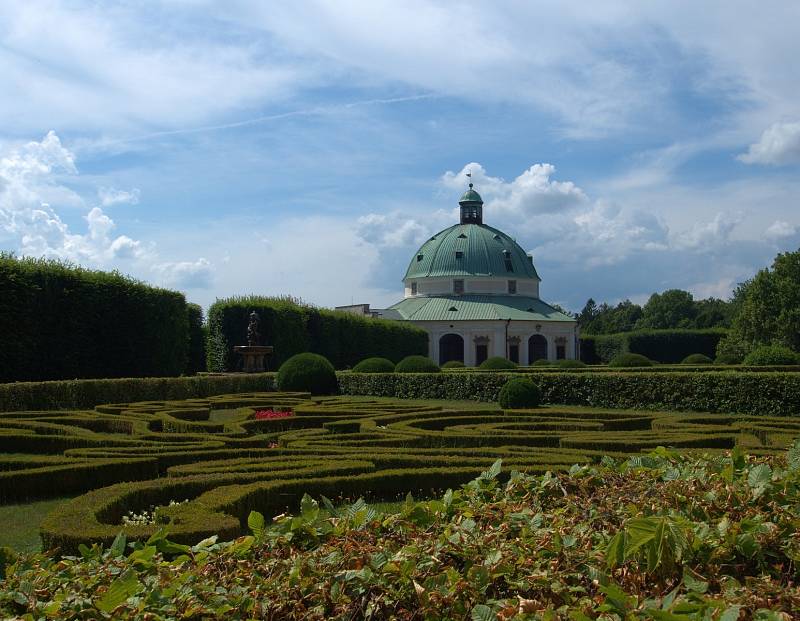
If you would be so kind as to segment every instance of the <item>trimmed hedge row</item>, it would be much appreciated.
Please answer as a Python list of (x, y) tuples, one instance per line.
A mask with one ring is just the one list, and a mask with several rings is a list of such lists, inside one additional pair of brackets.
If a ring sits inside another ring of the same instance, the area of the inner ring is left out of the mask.
[(278, 368), (285, 360), (298, 353), (311, 352), (323, 355), (337, 368), (348, 368), (367, 357), (384, 357), (396, 362), (408, 355), (427, 353), (428, 339), (426, 331), (406, 323), (363, 317), (350, 313), (316, 308), (285, 299), (252, 296), (230, 298), (216, 301), (209, 309), (209, 337), (207, 355), (207, 366), (209, 371), (219, 372), (236, 370), (238, 361), (232, 347), (245, 343), (250, 311), (255, 310), (260, 315), (262, 340), (274, 347), (274, 355), (267, 360), (271, 368)]
[(706, 329), (698, 330), (676, 329), (674, 330), (644, 330), (605, 335), (582, 335), (580, 339), (581, 360), (589, 364), (607, 363), (615, 357), (624, 353), (636, 353), (662, 363), (678, 363), (691, 354), (703, 354), (713, 359), (716, 354), (716, 349), (718, 342), (728, 334), (726, 329)]
[[(322, 492), (337, 502), (362, 495), (390, 499), (420, 490), (424, 494), (475, 476), (501, 457), (508, 468), (538, 472), (597, 461), (604, 455), (624, 455), (661, 445), (715, 451), (741, 444), (755, 452), (772, 453), (800, 434), (800, 423), (790, 418), (697, 414), (558, 406), (505, 410), (493, 405), (413, 402), (349, 396), (313, 397), (306, 393), (259, 392), (174, 400), (158, 400), (100, 405), (95, 411), (15, 412), (0, 414), (0, 448), (40, 453), (0, 458), (0, 501), (94, 490), (57, 508), (42, 524), (42, 541), (70, 553), (91, 540), (109, 542), (122, 529), (133, 539), (145, 539), (160, 525), (134, 526), (122, 523), (123, 516), (158, 506), (158, 516), (175, 519), (170, 536), (189, 544), (214, 533), (232, 537), (244, 530), (243, 521), (251, 510), (275, 514), (293, 506), (304, 492)], [(488, 392), (513, 374), (385, 374), (407, 388), (437, 387), (475, 382)], [(552, 382), (591, 380), (591, 375), (566, 373), (535, 378)], [(257, 417), (257, 410), (287, 411), (292, 414), (276, 417)], [(620, 374), (615, 377), (631, 382), (636, 375)], [(342, 373), (351, 382), (360, 374)], [(658, 381), (673, 377), (651, 374)], [(170, 500), (189, 501), (172, 507)]]
[[(717, 372), (695, 373), (653, 373), (649, 372), (619, 373), (548, 373), (535, 376), (535, 380), (542, 390), (543, 402), (598, 407), (660, 409), (683, 411), (729, 412), (756, 415), (792, 416), (800, 414), (800, 373), (739, 373)], [(496, 401), (503, 385), (515, 375), (508, 373), (378, 374), (338, 374), (341, 394), (378, 396), (415, 399), (434, 399)]]
[(190, 331), (190, 312), (196, 324), (196, 310), (189, 311), (183, 294), (150, 286), (117, 273), (88, 270), (52, 260), (19, 258), (0, 252), (0, 382), (73, 378), (157, 376), (176, 376), (187, 371), (191, 335), (196, 335), (196, 327)]
[(162, 377), (47, 381), (0, 384), (0, 411), (53, 410), (72, 408), (91, 408), (101, 404), (135, 401), (196, 398), (229, 393), (274, 390), (275, 373), (257, 374), (215, 375), (169, 378)]

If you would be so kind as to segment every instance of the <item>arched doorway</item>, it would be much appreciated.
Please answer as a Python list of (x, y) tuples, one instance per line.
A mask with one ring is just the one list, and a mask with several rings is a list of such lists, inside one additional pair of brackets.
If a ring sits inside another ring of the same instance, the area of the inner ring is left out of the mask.
[(529, 338), (528, 345), (529, 349), (528, 364), (531, 364), (540, 359), (548, 359), (548, 346), (546, 338), (540, 334), (535, 334)]
[(460, 335), (451, 333), (442, 336), (439, 341), (439, 363), (440, 365), (453, 360), (464, 362), (464, 340)]

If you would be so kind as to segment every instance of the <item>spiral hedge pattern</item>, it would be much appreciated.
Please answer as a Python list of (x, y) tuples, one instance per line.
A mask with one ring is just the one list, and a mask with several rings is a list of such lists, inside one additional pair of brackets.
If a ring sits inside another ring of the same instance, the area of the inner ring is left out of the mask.
[[(341, 397), (313, 398), (303, 393), (270, 392), (229, 395), (179, 401), (153, 401), (98, 406), (95, 410), (0, 413), (0, 501), (5, 503), (32, 498), (82, 494), (58, 507), (40, 527), (44, 548), (72, 552), (87, 541), (109, 544), (121, 529), (132, 539), (144, 539), (155, 533), (161, 524), (122, 525), (123, 515), (158, 505), (160, 518), (170, 522), (170, 539), (189, 544), (215, 534), (230, 539), (247, 530), (247, 517), (252, 509), (272, 516), (294, 507), (303, 493), (335, 499), (363, 497), (391, 499), (409, 492), (423, 495), (467, 482), (502, 457), (505, 469), (531, 472), (564, 469), (574, 464), (600, 460), (605, 455), (623, 456), (665, 445), (683, 450), (717, 451), (742, 445), (752, 454), (778, 452), (800, 435), (800, 419), (786, 418), (621, 410), (560, 406), (502, 411), (485, 404), (462, 409), (457, 402), (436, 404), (390, 399)], [(292, 416), (258, 419), (255, 412), (291, 410)]]

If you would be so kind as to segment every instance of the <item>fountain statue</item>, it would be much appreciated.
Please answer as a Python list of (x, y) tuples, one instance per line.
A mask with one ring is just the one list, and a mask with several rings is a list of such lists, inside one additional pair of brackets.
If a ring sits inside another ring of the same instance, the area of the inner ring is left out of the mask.
[(273, 353), (273, 346), (261, 345), (262, 337), (260, 331), (261, 327), (260, 315), (254, 310), (250, 313), (247, 329), (247, 345), (234, 346), (234, 351), (242, 356), (243, 360), (243, 371), (247, 373), (262, 372), (266, 370), (265, 358)]

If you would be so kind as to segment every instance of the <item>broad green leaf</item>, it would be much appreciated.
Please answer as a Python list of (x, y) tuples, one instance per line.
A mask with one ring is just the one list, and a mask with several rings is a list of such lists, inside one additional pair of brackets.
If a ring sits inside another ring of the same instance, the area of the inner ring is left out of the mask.
[(614, 568), (622, 564), (625, 559), (625, 549), (626, 545), (625, 532), (620, 530), (616, 535), (613, 536), (607, 545), (605, 552), (606, 563), (608, 568)]
[(740, 615), (740, 608), (737, 604), (726, 609), (719, 618), (719, 621), (737, 621)]
[(134, 571), (128, 570), (112, 582), (108, 589), (100, 598), (95, 601), (95, 605), (101, 612), (110, 613), (126, 601), (130, 597), (139, 590), (140, 584)]
[(323, 495), (320, 495), (320, 497), (324, 506), (328, 512), (332, 517), (339, 517), (339, 511), (335, 507), (330, 499)]
[(748, 474), (748, 484), (754, 488), (767, 486), (771, 482), (772, 474), (772, 470), (768, 464), (759, 464), (752, 468)]
[(126, 535), (121, 531), (115, 538), (110, 548), (109, 549), (109, 553), (112, 558), (116, 558), (122, 556), (125, 552), (127, 541)]
[(497, 616), (490, 607), (483, 604), (479, 604), (474, 606), (471, 612), (471, 621), (496, 621)]
[(486, 478), (491, 479), (495, 479), (500, 474), (502, 466), (502, 459), (497, 459), (492, 465), (489, 470), (484, 473)]
[(704, 578), (688, 567), (685, 567), (683, 573), (683, 580), (684, 584), (689, 591), (693, 591), (699, 593), (706, 593), (709, 587), (709, 583), (703, 579)]
[(307, 494), (304, 494), (301, 500), (300, 509), (301, 507), (301, 514), (303, 518), (307, 523), (314, 523), (319, 515), (319, 503)]
[(248, 517), (248, 526), (255, 537), (260, 538), (264, 532), (265, 526), (265, 520), (264, 515), (256, 511), (251, 511)]

